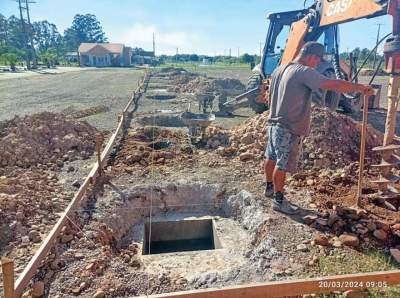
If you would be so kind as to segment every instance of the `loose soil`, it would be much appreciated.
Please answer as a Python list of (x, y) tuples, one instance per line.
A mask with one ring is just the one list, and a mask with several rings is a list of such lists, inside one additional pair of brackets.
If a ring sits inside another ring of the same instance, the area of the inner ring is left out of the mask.
[[(289, 217), (271, 210), (271, 201), (263, 196), (262, 154), (265, 144), (266, 114), (256, 116), (247, 108), (236, 112), (243, 117), (219, 118), (206, 132), (206, 139), (194, 145), (187, 136), (187, 128), (170, 123), (191, 104), (192, 111), (199, 109), (194, 89), (176, 92), (176, 98), (162, 101), (146, 97), (142, 98), (139, 109), (126, 134), (112, 156), (106, 171), (105, 184), (89, 194), (88, 204), (79, 209), (71, 224), (64, 229), (59, 241), (35, 278), (35, 285), (44, 281), (46, 297), (99, 297), (103, 294), (112, 297), (126, 297), (191, 289), (243, 284), (269, 280), (283, 280), (316, 276), (395, 268), (400, 267), (386, 257), (375, 263), (366, 251), (371, 249), (387, 257), (387, 248), (399, 248), (399, 218), (397, 213), (382, 207), (371, 198), (363, 200), (363, 210), (354, 207), (354, 194), (357, 176), (358, 147), (361, 125), (349, 117), (317, 108), (313, 110), (313, 129), (310, 136), (304, 140), (304, 151), (301, 161), (299, 174), (290, 177), (286, 191), (288, 199), (300, 208), (300, 214)], [(154, 199), (154, 217), (182, 219), (208, 217), (214, 218), (219, 232), (225, 234), (225, 250), (216, 253), (180, 255), (148, 258), (141, 255), (142, 240), (132, 218), (144, 222), (149, 220), (149, 204)], [(378, 159), (370, 149), (381, 144), (382, 134), (371, 126), (368, 130), (367, 167)], [(197, 213), (190, 208), (184, 212), (174, 204), (174, 198), (180, 194), (200, 205)], [(151, 79), (150, 84), (174, 87), (174, 80), (168, 80), (169, 69)], [(201, 204), (198, 194), (207, 189), (215, 189), (208, 208)], [(359, 260), (371, 266), (358, 266), (357, 261), (345, 263), (345, 268), (331, 266), (332, 260)], [(35, 248), (33, 240), (37, 234), (32, 232), (25, 244), (32, 252)], [(26, 253), (23, 246), (9, 254), (18, 258)], [(229, 241), (229, 231), (235, 231), (241, 241)], [(155, 123), (158, 115), (168, 115), (169, 121)], [(377, 172), (368, 170), (368, 179), (375, 177)], [(183, 70), (171, 70), (179, 75)], [(60, 191), (54, 182), (54, 192)], [(197, 270), (191, 270), (193, 261)], [(123, 214), (128, 221), (120, 220)], [(45, 231), (41, 225), (36, 230)], [(374, 189), (374, 185), (366, 185), (370, 189)]]

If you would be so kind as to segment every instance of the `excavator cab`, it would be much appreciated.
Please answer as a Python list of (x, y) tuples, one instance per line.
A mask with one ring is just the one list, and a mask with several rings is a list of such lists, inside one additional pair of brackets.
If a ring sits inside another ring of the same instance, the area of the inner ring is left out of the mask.
[(254, 71), (259, 72), (263, 79), (272, 74), (272, 73), (279, 64), (289, 33), (290, 28), (293, 22), (297, 21), (303, 18), (308, 12), (308, 10), (298, 10), (294, 11), (269, 14), (268, 18), (270, 22), (262, 56), (260, 64), (255, 67)]
[[(248, 82), (246, 92), (225, 104), (225, 111), (231, 112), (235, 109), (245, 106), (250, 106), (256, 113), (261, 113), (267, 110), (265, 103), (257, 101), (257, 97), (260, 93), (259, 89), (263, 80), (268, 79), (273, 72), (280, 64), (285, 49), (292, 24), (304, 18), (311, 11), (308, 9), (269, 14), (268, 18), (270, 22), (262, 55), (260, 64), (256, 65), (253, 70), (253, 73)], [(326, 60), (318, 66), (318, 70), (323, 74), (329, 77), (335, 77), (335, 71), (332, 63), (335, 53), (335, 42), (339, 40), (337, 24), (315, 30), (306, 35), (306, 40), (316, 40), (325, 45), (326, 49)], [(313, 94), (313, 100), (318, 104), (327, 106), (333, 110), (337, 108), (339, 104), (339, 95), (331, 92), (326, 92), (320, 91)], [(244, 97), (248, 100), (243, 101)]]
[[(318, 41), (326, 46), (326, 55), (324, 61), (316, 68), (319, 72), (328, 77), (335, 79), (342, 79), (349, 80), (353, 78), (354, 69), (339, 57), (339, 24), (347, 20), (328, 23), (323, 17), (323, 9), (326, 5), (325, 0), (315, 1), (314, 5), (306, 9), (270, 14), (268, 18), (270, 22), (263, 52), (260, 63), (253, 69), (253, 73), (248, 82), (246, 92), (227, 102), (220, 106), (221, 110), (231, 113), (237, 108), (246, 106), (251, 107), (256, 113), (261, 113), (267, 110), (266, 102), (260, 101), (264, 96), (260, 96), (264, 91), (265, 87), (262, 83), (269, 78), (278, 65), (287, 63), (293, 60), (298, 51), (305, 42), (312, 41)], [(313, 93), (313, 101), (319, 105), (326, 106), (332, 110), (336, 110), (340, 107), (344, 112), (349, 113), (358, 112), (361, 108), (361, 101), (359, 95), (347, 94), (338, 94), (330, 91), (326, 92), (321, 90)], [(371, 17), (382, 15), (383, 11), (377, 10), (374, 6)], [(337, 2), (326, 2), (333, 5)], [(338, 7), (338, 13), (342, 12)], [(321, 22), (327, 23), (321, 26)]]

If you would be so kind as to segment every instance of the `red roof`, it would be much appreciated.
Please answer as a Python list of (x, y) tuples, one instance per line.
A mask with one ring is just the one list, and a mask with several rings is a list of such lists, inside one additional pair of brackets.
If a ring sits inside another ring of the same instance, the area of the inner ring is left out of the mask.
[(123, 54), (124, 44), (114, 43), (81, 43), (81, 44), (77, 50), (81, 53), (88, 53), (95, 49), (99, 50), (99, 47), (103, 48), (106, 51), (110, 53), (117, 54)]

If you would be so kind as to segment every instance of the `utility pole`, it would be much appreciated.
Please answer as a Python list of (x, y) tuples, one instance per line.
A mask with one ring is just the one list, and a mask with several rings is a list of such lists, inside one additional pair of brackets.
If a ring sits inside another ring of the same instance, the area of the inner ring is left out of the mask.
[(156, 56), (155, 51), (155, 34), (153, 31), (153, 50), (154, 58)]
[(229, 57), (231, 57), (231, 48), (229, 48)]
[[(33, 61), (33, 66), (36, 67), (37, 65), (36, 55), (33, 43), (32, 31), (32, 27), (30, 21), (29, 7), (29, 3), (37, 3), (33, 1), (23, 0), (15, 0), (18, 4), (21, 24), (21, 28), (23, 35), (23, 47), (26, 51), (26, 64), (28, 69), (31, 69), (31, 57)], [(28, 30), (25, 21), (23, 14), (24, 15), (23, 11), (26, 11), (28, 26)]]
[[(21, 0), (18, 0), (19, 9), (21, 25), (21, 29), (23, 34), (23, 46), (26, 51), (27, 49), (27, 37), (25, 23), (22, 10), (23, 10)], [(30, 59), (28, 54), (26, 52), (26, 61), (27, 69), (29, 69), (31, 68), (30, 63)]]
[[(380, 38), (380, 33), (381, 25), (384, 25), (380, 23), (378, 23), (377, 26), (378, 26), (377, 37), (376, 42), (376, 44), (377, 46)], [(375, 51), (374, 57), (373, 68), (374, 69), (375, 69), (377, 57), (378, 47), (377, 47)]]
[(262, 53), (262, 42), (260, 42), (259, 45), (259, 55), (261, 59)]
[(29, 4), (27, 3), (36, 3), (32, 1), (30, 2), (27, 0), (25, 0), (26, 11), (28, 23), (28, 37), (30, 44), (30, 48), (32, 56), (33, 64), (33, 68), (37, 68), (37, 59), (33, 41), (33, 33), (32, 26), (30, 21)]
[(240, 55), (240, 47), (238, 47), (237, 50), (237, 56), (239, 59)]

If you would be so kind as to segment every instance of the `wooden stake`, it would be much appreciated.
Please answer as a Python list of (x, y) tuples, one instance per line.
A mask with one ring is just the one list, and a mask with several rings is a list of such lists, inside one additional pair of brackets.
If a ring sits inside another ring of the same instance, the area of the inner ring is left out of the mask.
[(363, 175), (364, 169), (365, 151), (368, 119), (368, 97), (364, 93), (363, 98), (363, 116), (362, 123), (361, 140), (360, 151), (359, 172), (358, 182), (357, 199), (357, 204), (360, 208), (362, 193)]
[(3, 277), (3, 281), (4, 297), (7, 298), (15, 298), (14, 287), (14, 262), (11, 260), (7, 258), (2, 258), (1, 261)]
[(399, 95), (400, 80), (400, 76), (395, 75), (391, 75), (388, 88), (388, 106), (386, 122), (385, 127), (385, 132), (383, 146), (386, 146), (391, 144), (393, 140), (395, 133), (396, 123), (396, 119), (398, 107)]
[[(390, 77), (388, 89), (388, 97), (387, 114), (385, 126), (385, 131), (383, 143), (383, 147), (392, 144), (395, 135), (397, 115), (399, 97), (400, 77), (397, 75), (391, 75)], [(382, 159), (385, 161), (389, 161), (393, 152), (389, 151), (382, 154)], [(388, 168), (381, 171), (382, 175), (385, 176), (390, 173), (390, 169)], [(384, 191), (387, 191), (387, 185), (383, 185), (379, 188)]]
[(98, 172), (99, 176), (101, 176), (103, 171), (101, 156), (101, 149), (103, 142), (103, 136), (101, 134), (97, 134), (96, 137), (96, 150), (97, 154), (98, 168)]

